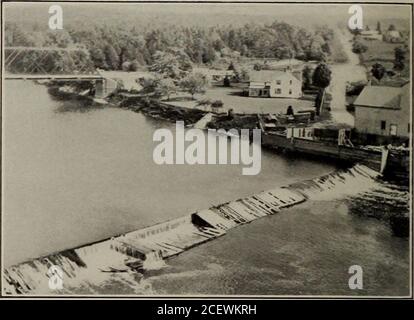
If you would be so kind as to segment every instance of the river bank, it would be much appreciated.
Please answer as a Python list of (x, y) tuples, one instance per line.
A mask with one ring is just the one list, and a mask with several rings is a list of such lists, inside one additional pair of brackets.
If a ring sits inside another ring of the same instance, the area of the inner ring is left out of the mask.
[[(177, 121), (183, 121), (186, 127), (195, 127), (199, 129), (223, 129), (227, 131), (231, 129), (239, 131), (243, 129), (250, 129), (250, 138), (252, 138), (252, 129), (263, 128), (259, 122), (260, 115), (256, 114), (241, 114), (235, 113), (231, 110), (227, 111), (220, 110), (215, 112), (211, 110), (207, 111), (197, 108), (190, 108), (167, 102), (152, 97), (147, 95), (133, 94), (121, 91), (112, 94), (106, 98), (106, 104), (111, 107), (130, 110), (134, 112), (141, 113), (154, 119), (163, 120), (173, 123)], [(340, 153), (337, 145), (338, 133), (331, 130), (337, 130), (344, 127), (351, 131), (349, 124), (336, 122), (333, 123), (329, 120), (323, 120), (318, 117), (311, 119), (302, 119), (300, 112), (295, 115), (295, 120), (277, 119), (277, 123), (285, 121), (285, 128), (280, 124), (278, 130), (280, 131), (289, 126), (295, 125), (301, 127), (305, 126), (317, 128), (317, 130), (324, 130), (328, 136), (332, 136), (331, 146), (333, 154)], [(408, 171), (407, 156), (401, 155), (401, 160), (398, 156), (392, 168), (391, 160), (396, 157), (390, 157), (390, 161), (388, 171), (394, 173), (386, 177), (386, 180), (399, 181), (404, 184), (408, 184), (408, 176), (406, 172)], [(333, 113), (340, 117), (343, 114), (352, 115), (346, 110), (345, 101), (345, 82), (341, 79), (334, 81), (330, 89), (335, 91), (334, 100), (337, 104), (334, 107)], [(71, 98), (74, 94), (76, 99), (91, 99), (84, 95), (85, 91), (80, 92), (80, 89), (76, 89), (76, 83), (68, 93), (55, 85), (49, 88), (49, 93), (53, 95), (58, 95), (60, 99), (64, 99)], [(364, 136), (360, 140), (357, 132), (352, 132), (353, 143), (364, 147)], [(340, 66), (342, 70), (349, 63), (356, 63), (355, 54), (352, 59), (347, 59), (347, 64)], [(274, 125), (274, 117), (269, 116), (269, 125)], [(280, 141), (276, 146), (283, 146), (285, 142)], [(345, 34), (342, 34), (342, 43), (346, 40)], [(264, 147), (268, 146), (262, 137), (262, 143)], [(358, 159), (357, 150), (355, 150), (355, 159)], [(308, 155), (310, 154), (300, 150), (299, 152)], [(97, 103), (92, 103), (90, 107), (94, 107)], [(323, 152), (315, 152), (322, 156)], [(349, 43), (343, 45), (348, 47), (349, 52)], [(354, 163), (357, 161), (349, 161), (349, 163)], [(338, 67), (333, 71), (338, 72)], [(377, 166), (379, 171), (380, 166), (379, 163)]]

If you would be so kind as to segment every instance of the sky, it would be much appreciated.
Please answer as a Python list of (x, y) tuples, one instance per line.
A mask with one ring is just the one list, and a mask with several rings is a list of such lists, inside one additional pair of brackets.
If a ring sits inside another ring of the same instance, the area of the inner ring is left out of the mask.
[[(351, 15), (348, 11), (350, 4), (339, 5), (335, 4), (228, 4), (221, 3), (217, 4), (199, 4), (189, 3), (185, 4), (145, 3), (62, 3), (64, 19), (67, 23), (88, 23), (92, 21), (103, 22), (117, 22), (121, 21), (129, 23), (138, 22), (147, 22), (171, 23), (185, 25), (192, 25), (243, 24), (251, 22), (271, 23), (275, 20), (282, 21), (305, 27), (314, 24), (342, 25), (346, 26), (348, 20)], [(51, 4), (58, 4), (58, 2), (51, 3), (4, 3), (4, 17), (6, 21), (12, 20), (18, 23), (47, 22), (49, 17), (48, 8)], [(384, 22), (401, 19), (410, 20), (410, 7), (398, 5), (362, 5), (365, 23), (374, 24), (379, 20)]]

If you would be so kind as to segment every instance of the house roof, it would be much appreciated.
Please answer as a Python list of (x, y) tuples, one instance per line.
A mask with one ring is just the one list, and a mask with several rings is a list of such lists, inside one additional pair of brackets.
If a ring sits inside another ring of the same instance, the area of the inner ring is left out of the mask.
[(363, 30), (365, 31), (361, 31), (361, 35), (377, 35), (380, 33), (376, 30)]
[(279, 79), (287, 75), (290, 75), (296, 78), (291, 72), (287, 72), (280, 70), (262, 70), (258, 71), (251, 71), (249, 75), (249, 78), (251, 82), (271, 82), (271, 81)]
[(386, 35), (392, 37), (398, 38), (402, 36), (401, 35), (399, 31), (395, 30), (390, 30), (388, 31), (387, 31)]
[(402, 90), (398, 87), (374, 86), (366, 86), (355, 101), (354, 106), (373, 107), (391, 109), (400, 109), (400, 100)]

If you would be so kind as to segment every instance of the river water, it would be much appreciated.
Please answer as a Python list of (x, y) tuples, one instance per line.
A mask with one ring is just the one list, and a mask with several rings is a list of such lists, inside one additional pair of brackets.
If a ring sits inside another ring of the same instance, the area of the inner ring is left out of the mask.
[[(262, 156), (262, 170), (258, 176), (242, 176), (240, 165), (159, 166), (153, 163), (152, 154), (155, 144), (151, 138), (157, 128), (172, 128), (172, 124), (149, 118), (137, 113), (113, 108), (92, 108), (75, 101), (57, 101), (52, 99), (44, 86), (22, 81), (6, 81), (3, 111), (3, 245), (4, 263), (6, 267), (38, 256), (88, 243), (194, 212), (200, 209), (276, 187), (320, 176), (337, 169), (334, 165), (297, 158), (289, 158), (264, 150)], [(408, 295), (409, 269), (409, 246), (407, 240), (393, 236), (387, 223), (352, 214), (348, 197), (328, 197), (316, 199), (231, 231), (223, 237), (188, 251), (175, 258), (167, 260), (164, 268), (147, 272), (143, 278), (133, 275), (109, 275), (104, 285), (74, 288), (70, 293), (124, 294), (273, 294)], [(362, 265), (365, 273), (365, 289), (355, 292), (348, 288), (348, 267), (354, 264)], [(344, 189), (361, 188), (343, 181)]]
[(77, 102), (54, 101), (49, 95), (45, 87), (31, 82), (7, 81), (5, 85), (4, 124), (4, 191), (5, 261), (7, 265), (55, 251), (87, 243), (191, 213), (197, 210), (291, 182), (313, 177), (334, 170), (334, 166), (301, 160), (289, 160), (268, 152), (263, 152), (261, 173), (256, 176), (242, 176), (242, 165), (182, 165), (160, 166), (155, 164), (152, 157), (156, 143), (151, 139), (155, 129), (165, 127), (174, 129), (171, 123), (147, 118), (140, 114), (113, 108), (99, 109), (85, 109)]

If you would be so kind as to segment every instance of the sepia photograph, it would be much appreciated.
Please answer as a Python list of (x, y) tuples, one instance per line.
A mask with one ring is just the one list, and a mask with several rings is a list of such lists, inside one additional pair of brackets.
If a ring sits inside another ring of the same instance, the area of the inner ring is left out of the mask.
[[(1, 268), (1, 296), (7, 298), (30, 297), (130, 297), (353, 298), (412, 298), (412, 3), (260, 2), (178, 2), (98, 1), (26, 2), (2, 1), (2, 119)], [(252, 314), (252, 305), (235, 305), (222, 309), (205, 308), (207, 313)], [(175, 310), (166, 304), (158, 313), (189, 316), (194, 310)]]

